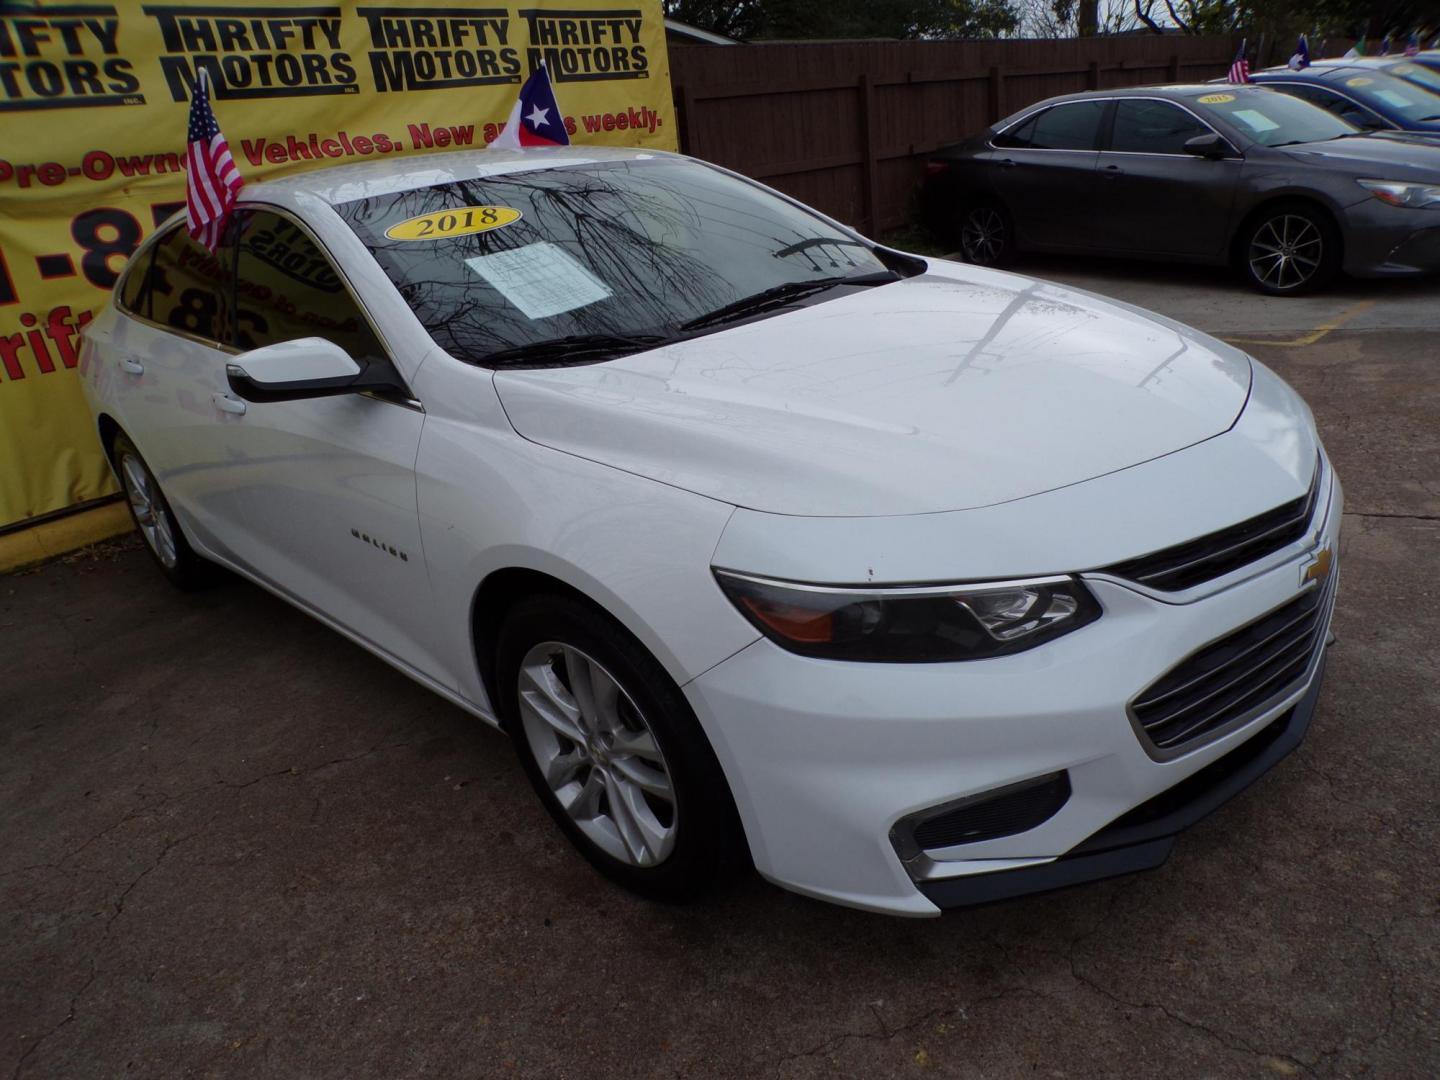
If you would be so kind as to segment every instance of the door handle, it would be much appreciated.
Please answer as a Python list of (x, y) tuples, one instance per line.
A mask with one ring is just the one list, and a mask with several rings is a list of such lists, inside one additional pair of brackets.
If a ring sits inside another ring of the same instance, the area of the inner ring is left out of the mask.
[(142, 363), (132, 358), (127, 357), (123, 357), (118, 360), (118, 365), (123, 372), (137, 376), (143, 375), (145, 369)]
[(1101, 171), (1106, 179), (1114, 179), (1120, 176), (1124, 175), (1124, 170), (1114, 164), (1102, 167)]
[(246, 402), (222, 393), (217, 392), (212, 394), (212, 401), (217, 408), (223, 412), (238, 415), (244, 415), (247, 409)]
[(1012, 159), (1005, 158), (1007, 159), (1001, 159), (995, 162), (998, 167), (1005, 168), (1014, 168), (1018, 164)]

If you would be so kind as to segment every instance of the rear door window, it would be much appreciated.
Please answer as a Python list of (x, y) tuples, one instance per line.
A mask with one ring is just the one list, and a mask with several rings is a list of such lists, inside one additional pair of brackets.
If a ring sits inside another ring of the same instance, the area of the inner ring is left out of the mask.
[(1091, 151), (1098, 150), (1100, 126), (1105, 107), (1104, 101), (1084, 101), (1066, 103), (1051, 107), (1030, 118), (996, 138), (995, 145), (1008, 148), (1026, 149)]
[(1118, 152), (1183, 155), (1185, 143), (1192, 138), (1210, 133), (1211, 129), (1182, 108), (1167, 102), (1149, 99), (1121, 100), (1117, 105), (1110, 150)]
[(217, 344), (229, 341), (232, 327), (230, 298), (233, 290), (233, 247), (227, 240), (214, 254), (190, 237), (183, 226), (175, 227), (155, 245), (149, 273), (143, 276), (143, 285), (132, 294), (127, 291), (121, 298), (133, 311), (155, 322)]

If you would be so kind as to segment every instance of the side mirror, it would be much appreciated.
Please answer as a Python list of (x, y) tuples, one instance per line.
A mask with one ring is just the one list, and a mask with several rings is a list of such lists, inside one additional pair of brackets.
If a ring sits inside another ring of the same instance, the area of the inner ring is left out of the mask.
[(1232, 149), (1226, 140), (1216, 133), (1211, 132), (1190, 138), (1183, 144), (1184, 151), (1188, 154), (1213, 160), (1225, 157)]
[(265, 403), (331, 396), (371, 389), (394, 388), (389, 377), (378, 380), (368, 379), (366, 370), (341, 347), (326, 339), (311, 337), (282, 342), (245, 353), (226, 364), (227, 380), (232, 391), (244, 400), (257, 403)]

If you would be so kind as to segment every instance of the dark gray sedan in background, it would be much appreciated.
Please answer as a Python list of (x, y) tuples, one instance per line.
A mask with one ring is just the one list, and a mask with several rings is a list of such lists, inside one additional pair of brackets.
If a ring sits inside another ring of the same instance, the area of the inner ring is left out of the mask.
[(933, 154), (920, 199), (927, 225), (958, 244), (966, 260), (1002, 266), (1019, 251), (1086, 253), (1236, 265), (1261, 292), (1292, 296), (1322, 287), (1340, 271), (1367, 277), (1412, 275), (1440, 270), (1440, 147), (1371, 135), (1307, 102), (1256, 87), (1201, 85), (1119, 89), (1051, 98), (1004, 119), (980, 136)]

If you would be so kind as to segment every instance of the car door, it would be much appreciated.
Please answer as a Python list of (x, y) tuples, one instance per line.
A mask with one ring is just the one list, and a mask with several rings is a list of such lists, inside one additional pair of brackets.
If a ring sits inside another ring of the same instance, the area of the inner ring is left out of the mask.
[(986, 157), (986, 169), (991, 187), (1010, 212), (1020, 244), (1032, 248), (1085, 248), (1095, 239), (1094, 216), (1087, 209), (1093, 190), (1101, 127), (1107, 106), (1103, 99), (1060, 103), (1033, 114), (993, 137), (992, 150)]
[(181, 224), (172, 225), (147, 251), (148, 264), (129, 273), (118, 306), (127, 317), (116, 325), (109, 354), (115, 367), (118, 406), (125, 430), (145, 458), (188, 532), (204, 548), (223, 557), (232, 554), (226, 539), (232, 532), (234, 506), (225, 458), (224, 431), (235, 417), (219, 408), (226, 390), (224, 367), (232, 353), (233, 233), (214, 254), (192, 239)]
[[(430, 594), (419, 533), (414, 467), (425, 415), (418, 402), (399, 395), (351, 394), (277, 402), (247, 402), (230, 395), (237, 421), (225, 427), (225, 447), (240, 523), (233, 546), (246, 568), (404, 662), (425, 672), (434, 672)], [(337, 344), (362, 363), (394, 366), (386, 347), (344, 277), (312, 231), (285, 211), (255, 206), (237, 215), (235, 343), (243, 352), (299, 338), (323, 337)]]
[(1127, 98), (1116, 101), (1109, 138), (1099, 156), (1094, 212), (1097, 223), (1097, 245), (1111, 251), (1201, 257), (1222, 255), (1228, 242), (1230, 217), (1243, 160), (1237, 153), (1217, 160), (1188, 154), (1183, 147), (1189, 139), (1215, 131), (1188, 110), (1172, 102), (1156, 98)]

